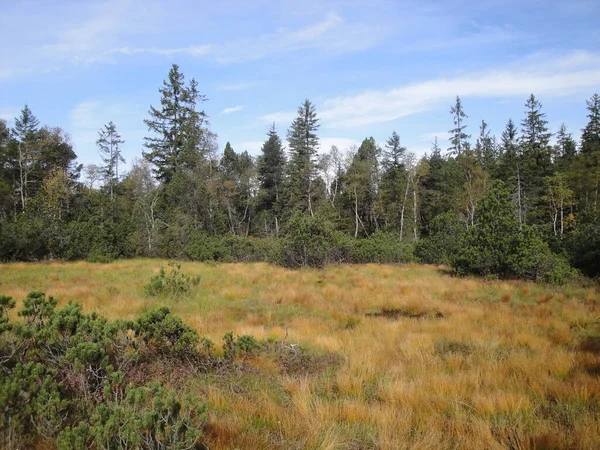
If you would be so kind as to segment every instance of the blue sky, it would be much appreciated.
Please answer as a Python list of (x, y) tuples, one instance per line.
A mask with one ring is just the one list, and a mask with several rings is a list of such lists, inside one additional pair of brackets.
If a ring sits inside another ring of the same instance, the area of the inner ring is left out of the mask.
[(174, 61), (187, 78), (195, 77), (209, 100), (203, 106), (222, 149), (228, 140), (236, 150), (257, 154), (272, 121), (283, 138), (299, 104), (308, 97), (316, 106), (321, 122), (320, 136), (323, 150), (334, 144), (344, 149), (372, 135), (381, 145), (395, 129), (408, 149), (423, 155), (436, 134), (445, 149), (452, 120), (448, 110), (458, 94), (469, 117), (467, 131), (475, 137), (483, 118), (498, 136), (509, 117), (519, 124), (523, 116), (525, 100), (531, 92), (541, 101), (553, 131), (564, 121), (576, 138), (586, 121), (585, 100), (600, 89), (600, 1), (379, 1), (231, 1), (211, 2), (187, 0), (81, 0), (15, 1), (1, 0), (0, 32), (3, 48), (0, 60), (0, 118), (11, 121), (26, 102), (43, 124), (62, 127), (70, 134), (81, 163), (99, 162), (95, 142), (98, 129), (112, 119), (126, 142), (122, 148), (128, 162), (141, 155), (148, 107), (160, 104), (158, 89)]

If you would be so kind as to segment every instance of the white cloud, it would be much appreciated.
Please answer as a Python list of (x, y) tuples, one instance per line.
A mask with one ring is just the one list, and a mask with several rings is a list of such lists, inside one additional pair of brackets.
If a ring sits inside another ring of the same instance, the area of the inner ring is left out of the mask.
[(481, 98), (518, 96), (523, 97), (533, 93), (546, 96), (562, 96), (590, 90), (598, 87), (600, 78), (600, 54), (585, 52), (575, 52), (562, 57), (542, 59), (537, 57), (526, 65), (518, 64), (484, 72), (448, 78), (443, 78), (405, 85), (389, 90), (369, 90), (354, 96), (332, 98), (323, 103), (323, 108), (319, 115), (324, 125), (331, 128), (348, 128), (391, 121), (403, 117), (430, 110), (444, 103), (450, 104), (457, 94), (463, 97), (477, 97)]
[(243, 105), (239, 105), (237, 106), (225, 108), (222, 112), (222, 114), (229, 114), (240, 111), (244, 109), (244, 107)]
[(310, 49), (317, 49), (336, 53), (358, 51), (369, 48), (381, 39), (387, 31), (384, 26), (373, 27), (362, 23), (350, 23), (345, 21), (338, 15), (331, 12), (321, 21), (305, 27), (294, 30), (281, 29), (277, 32), (255, 37), (214, 46), (214, 53), (217, 61), (223, 63), (239, 62), (256, 60), (272, 55)]

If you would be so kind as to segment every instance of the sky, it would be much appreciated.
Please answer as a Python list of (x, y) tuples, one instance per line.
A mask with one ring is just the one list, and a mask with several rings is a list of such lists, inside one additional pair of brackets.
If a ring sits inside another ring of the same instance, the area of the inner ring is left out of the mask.
[(113, 120), (124, 140), (123, 154), (129, 163), (142, 155), (149, 105), (160, 106), (159, 88), (175, 62), (187, 79), (195, 78), (208, 101), (202, 104), (222, 150), (228, 140), (237, 153), (246, 150), (257, 156), (272, 122), (283, 138), (301, 103), (308, 97), (315, 106), (321, 125), (319, 131), (322, 152), (335, 145), (344, 150), (371, 136), (382, 146), (394, 130), (400, 135), (402, 144), (418, 155), (428, 152), (436, 135), (443, 149), (449, 147), (448, 132), (453, 126), (450, 108), (459, 94), (467, 116), (467, 130), (475, 141), (482, 118), (499, 137), (509, 117), (518, 124), (523, 119), (526, 99), (532, 92), (541, 102), (552, 132), (564, 122), (577, 140), (586, 121), (586, 99), (600, 91), (600, 2), (587, 0), (555, 1), (386, 1), (376, 0), (304, 1), (102, 0), (0, 0), (0, 39), (4, 43), (0, 60), (0, 118), (11, 123), (26, 103), (42, 124), (61, 127), (69, 134), (80, 161), (86, 164), (100, 161), (95, 143), (99, 128)]

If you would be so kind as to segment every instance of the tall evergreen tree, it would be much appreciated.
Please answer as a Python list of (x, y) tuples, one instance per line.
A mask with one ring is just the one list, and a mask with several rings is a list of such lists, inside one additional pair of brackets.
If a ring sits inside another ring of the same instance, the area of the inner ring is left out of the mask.
[(259, 209), (272, 213), (276, 235), (278, 234), (280, 222), (281, 210), (281, 198), (286, 160), (282, 143), (275, 128), (275, 124), (273, 124), (267, 134), (267, 139), (264, 143), (261, 149), (261, 154), (257, 161), (257, 173), (259, 184)]
[(21, 111), (21, 115), (15, 119), (15, 124), (13, 130), (13, 136), (17, 143), (17, 161), (19, 174), (17, 188), (21, 202), (21, 209), (24, 210), (28, 195), (30, 179), (30, 175), (35, 167), (36, 154), (39, 150), (35, 147), (39, 137), (39, 122), (30, 109), (27, 103)]
[(598, 199), (600, 187), (600, 95), (594, 94), (590, 99), (586, 101), (588, 112), (588, 124), (582, 129), (581, 146), (581, 152), (582, 164), (585, 168), (587, 175), (585, 183), (585, 195), (587, 200), (588, 206), (592, 205), (595, 212), (598, 208)]
[(523, 164), (522, 163), (521, 179), (524, 195), (523, 223), (527, 222), (525, 218), (529, 209), (535, 218), (542, 219), (543, 211), (536, 211), (543, 189), (544, 177), (552, 175), (552, 167), (551, 148), (549, 144), (552, 134), (548, 130), (546, 115), (542, 111), (541, 104), (532, 93), (526, 102), (525, 117), (521, 123), (521, 130), (520, 145)]
[(451, 134), (450, 141), (452, 145), (448, 150), (454, 155), (459, 156), (468, 148), (468, 140), (471, 136), (465, 133), (466, 125), (464, 125), (464, 119), (469, 118), (464, 112), (461, 101), (459, 96), (457, 95), (455, 105), (451, 107), (450, 112), (453, 116), (453, 120), (455, 127), (448, 132)]
[(159, 89), (161, 96), (161, 105), (160, 109), (151, 106), (149, 112), (150, 118), (143, 121), (157, 137), (146, 137), (144, 145), (148, 151), (143, 153), (144, 158), (155, 165), (154, 174), (160, 181), (167, 182), (172, 180), (176, 172), (186, 167), (194, 166), (198, 153), (202, 153), (202, 141), (206, 116), (204, 112), (197, 110), (198, 103), (206, 101), (205, 95), (200, 95), (197, 88), (198, 84), (193, 78), (188, 86), (186, 86), (184, 77), (177, 64), (173, 64), (168, 75), (168, 79), (163, 82), (163, 87)]
[(381, 192), (384, 210), (387, 218), (388, 226), (403, 229), (403, 212), (407, 195), (407, 188), (409, 183), (405, 160), (407, 149), (401, 145), (400, 138), (398, 134), (394, 131), (385, 144), (382, 163), (383, 169), (381, 185)]
[(290, 193), (292, 206), (308, 212), (313, 215), (314, 180), (316, 173), (316, 165), (315, 160), (319, 139), (316, 133), (320, 125), (314, 106), (307, 98), (298, 109), (298, 115), (292, 123), (287, 135), (290, 153), (289, 172)]
[(568, 132), (566, 125), (562, 123), (556, 135), (556, 144), (554, 150), (555, 163), (558, 167), (559, 170), (564, 170), (570, 166), (577, 154), (577, 145), (574, 139), (572, 138), (572, 134)]
[(114, 198), (113, 192), (115, 183), (119, 182), (119, 175), (118, 168), (119, 162), (126, 163), (121, 153), (120, 145), (125, 142), (117, 131), (116, 125), (111, 121), (98, 132), (98, 138), (96, 142), (101, 157), (104, 163), (105, 178), (109, 188), (110, 198), (112, 202)]
[(497, 157), (495, 138), (491, 136), (488, 124), (483, 119), (480, 126), (480, 133), (477, 140), (475, 152), (479, 163), (485, 171), (491, 172), (494, 168)]

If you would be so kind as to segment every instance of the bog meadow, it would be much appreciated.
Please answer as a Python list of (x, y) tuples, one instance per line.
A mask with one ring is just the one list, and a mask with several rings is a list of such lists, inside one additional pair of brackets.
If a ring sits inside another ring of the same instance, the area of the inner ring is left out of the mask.
[[(262, 22), (245, 18), (259, 2), (216, 6), (198, 18), (196, 1), (188, 16), (161, 1), (125, 2), (94, 0), (87, 2), (56, 2), (55, 9), (24, 12), (20, 2), (7, 6), (0, 36), (16, 24), (29, 28), (28, 38), (7, 46), (0, 75), (0, 449), (382, 449), (599, 449), (600, 441), (600, 94), (595, 5), (577, 1), (529, 14), (505, 19), (509, 25), (487, 22), (505, 18), (505, 5), (489, 5), (497, 13), (459, 17), (440, 3), (408, 8), (419, 29), (405, 24), (399, 2), (343, 2), (325, 2), (332, 8), (319, 23), (309, 21), (324, 6), (303, 2), (303, 8), (271, 4), (261, 12), (275, 31), (251, 37)], [(540, 19), (518, 43), (508, 36), (525, 16)], [(227, 24), (229, 43), (197, 44), (196, 39), (214, 39), (214, 24)], [(162, 31), (143, 32), (145, 24), (178, 24)], [(578, 34), (589, 33), (589, 50)], [(11, 65), (29, 54), (22, 68)]]

